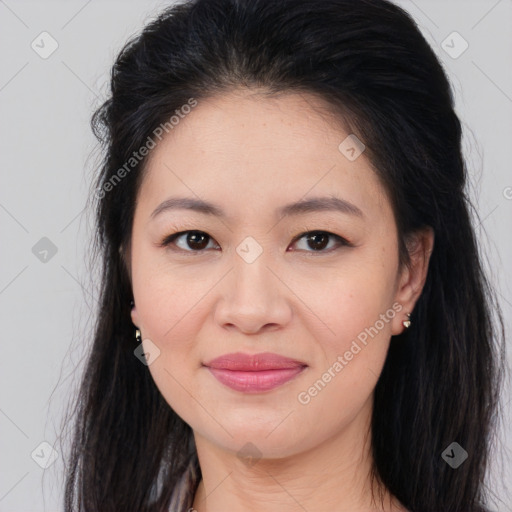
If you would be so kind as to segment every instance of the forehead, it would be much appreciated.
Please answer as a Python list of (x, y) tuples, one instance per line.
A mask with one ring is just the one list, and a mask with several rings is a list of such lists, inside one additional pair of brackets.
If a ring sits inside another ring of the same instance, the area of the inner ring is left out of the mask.
[(317, 96), (311, 94), (284, 92), (271, 94), (257, 89), (236, 89), (232, 91), (198, 100), (198, 105), (188, 114), (181, 119), (178, 125), (167, 134), (165, 141), (169, 143), (173, 140), (197, 144), (198, 149), (215, 151), (217, 144), (222, 143), (223, 148), (232, 148), (232, 153), (239, 147), (239, 143), (244, 143), (244, 147), (257, 146), (266, 150), (266, 154), (278, 152), (295, 152), (312, 148), (312, 144), (303, 147), (304, 137), (310, 138), (315, 143), (318, 155), (318, 143), (321, 139), (326, 147), (335, 145), (341, 135), (348, 135), (342, 118), (333, 111), (333, 107)]
[(339, 147), (351, 134), (347, 132), (341, 119), (335, 115), (329, 105), (312, 95), (289, 93), (271, 97), (260, 92), (242, 90), (203, 99), (169, 131), (151, 152), (146, 165), (146, 173), (140, 193), (153, 204), (164, 199), (166, 194), (177, 192), (206, 199), (215, 197), (215, 202), (242, 205), (246, 211), (262, 207), (295, 201), (308, 195), (316, 196), (334, 194), (371, 208), (371, 202), (378, 211), (385, 207), (384, 190), (364, 153), (350, 161)]

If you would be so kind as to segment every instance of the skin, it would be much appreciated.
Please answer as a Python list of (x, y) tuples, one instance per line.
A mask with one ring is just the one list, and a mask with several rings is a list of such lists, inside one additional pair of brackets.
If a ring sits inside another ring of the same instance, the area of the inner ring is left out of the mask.
[[(364, 153), (351, 162), (337, 148), (348, 135), (328, 114), (328, 109), (316, 97), (294, 93), (268, 98), (253, 90), (241, 89), (203, 100), (151, 151), (136, 205), (129, 262), (134, 296), (132, 321), (141, 331), (145, 349), (159, 348), (161, 354), (147, 367), (168, 404), (192, 427), (203, 477), (192, 505), (197, 512), (243, 511), (406, 511), (384, 488), (384, 500), (372, 505), (369, 472), (371, 463), (369, 431), (375, 385), (384, 363), (391, 335), (399, 334), (424, 285), (433, 239), (431, 230), (419, 231), (410, 243), (411, 265), (399, 267), (396, 225), (389, 198)], [(238, 351), (249, 353), (272, 352), (305, 362), (308, 368), (280, 387), (254, 395), (235, 391), (218, 382), (202, 363), (223, 354)], [(349, 349), (356, 337), (394, 307), (400, 309), (352, 359), (306, 405), (298, 400)], [(332, 194), (359, 207), (363, 216), (333, 211), (312, 212), (278, 219), (274, 209), (297, 200)], [(199, 198), (219, 205), (227, 214), (226, 220), (187, 210), (168, 210), (151, 219), (152, 210), (172, 195)], [(207, 233), (201, 253), (185, 234), (168, 247), (158, 246), (167, 235), (189, 229)], [(324, 239), (320, 252), (306, 237), (293, 241), (298, 234), (315, 229), (346, 238), (353, 246), (339, 245), (334, 237)], [(235, 250), (250, 235), (264, 251), (250, 264)], [(242, 456), (249, 442), (258, 449), (258, 456), (250, 464)]]

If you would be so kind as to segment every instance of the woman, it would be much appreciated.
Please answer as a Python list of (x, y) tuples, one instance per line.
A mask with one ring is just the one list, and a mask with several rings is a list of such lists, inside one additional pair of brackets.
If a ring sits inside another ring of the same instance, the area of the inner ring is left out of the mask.
[(496, 414), (502, 359), (499, 322), (493, 322), (494, 302), (481, 266), (464, 190), (466, 171), (461, 152), (461, 127), (446, 74), (408, 13), (385, 0), (196, 0), (169, 7), (123, 48), (112, 70), (111, 95), (95, 114), (92, 126), (105, 148), (105, 160), (96, 184), (98, 249), (103, 263), (101, 302), (91, 354), (84, 374), (66, 488), (66, 510), (137, 511), (356, 511), (473, 512), (486, 510), (488, 500), (483, 483)]

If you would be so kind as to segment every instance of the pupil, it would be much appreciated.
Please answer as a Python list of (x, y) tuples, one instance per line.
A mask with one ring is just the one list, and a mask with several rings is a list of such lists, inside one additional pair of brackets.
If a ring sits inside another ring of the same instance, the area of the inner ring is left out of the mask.
[[(314, 242), (312, 243), (314, 244), (309, 246), (315, 249), (315, 250), (319, 250), (324, 248), (327, 244), (325, 243), (328, 237), (327, 238), (326, 234), (320, 233), (315, 233), (317, 234), (312, 234), (308, 236), (308, 242)], [(324, 243), (320, 242), (319, 238), (320, 239), (324, 239), (323, 240)]]
[[(208, 244), (204, 242), (206, 238), (205, 233), (193, 232), (188, 235), (187, 240), (187, 242), (191, 248), (202, 249)], [(201, 239), (203, 239), (201, 244), (200, 238)]]

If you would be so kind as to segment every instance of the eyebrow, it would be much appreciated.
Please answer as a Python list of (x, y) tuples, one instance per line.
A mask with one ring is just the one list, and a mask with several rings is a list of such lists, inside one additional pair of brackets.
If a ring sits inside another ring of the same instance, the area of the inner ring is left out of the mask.
[[(328, 211), (335, 211), (363, 218), (364, 214), (357, 206), (347, 201), (334, 196), (325, 196), (323, 197), (315, 197), (288, 204), (276, 210), (276, 214), (280, 217), (294, 216), (313, 212)], [(181, 209), (189, 210), (208, 215), (226, 219), (227, 215), (220, 207), (209, 202), (200, 199), (183, 197), (171, 197), (161, 203), (152, 213), (150, 217), (153, 219), (157, 216), (165, 211)]]

